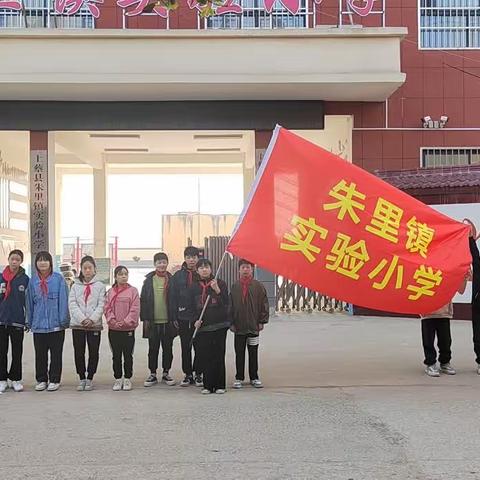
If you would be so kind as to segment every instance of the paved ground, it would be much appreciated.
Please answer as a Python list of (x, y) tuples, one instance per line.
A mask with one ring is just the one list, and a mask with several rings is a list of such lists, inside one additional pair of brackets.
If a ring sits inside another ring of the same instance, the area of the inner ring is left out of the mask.
[[(263, 335), (261, 349), (261, 372), (266, 389), (230, 391), (225, 395), (201, 396), (198, 389), (162, 386), (146, 389), (141, 386), (146, 372), (146, 341), (138, 338), (135, 356), (135, 389), (129, 393), (111, 391), (110, 354), (105, 336), (102, 342), (102, 355), (96, 391), (76, 393), (70, 333), (66, 344), (63, 388), (56, 393), (33, 392), (32, 337), (26, 339), (26, 391), (20, 394), (9, 392), (0, 396), (0, 479), (196, 479), (294, 479), (357, 480), (392, 479), (465, 480), (480, 479), (480, 377), (475, 374), (471, 344), (471, 325), (467, 322), (453, 322), (454, 358), (459, 375), (434, 379), (423, 376), (419, 320), (296, 314), (275, 318)], [(179, 380), (179, 345), (176, 339), (175, 374)], [(229, 335), (228, 364), (232, 366), (232, 339)]]

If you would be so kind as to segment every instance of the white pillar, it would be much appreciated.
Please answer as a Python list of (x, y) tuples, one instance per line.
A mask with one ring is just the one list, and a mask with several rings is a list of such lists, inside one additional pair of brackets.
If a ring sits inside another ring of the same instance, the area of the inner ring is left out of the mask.
[(103, 168), (93, 170), (94, 190), (94, 256), (98, 258), (104, 258), (108, 257), (107, 231), (107, 227), (106, 223), (107, 219), (106, 209), (107, 207), (106, 184), (106, 174), (105, 163), (103, 163)]

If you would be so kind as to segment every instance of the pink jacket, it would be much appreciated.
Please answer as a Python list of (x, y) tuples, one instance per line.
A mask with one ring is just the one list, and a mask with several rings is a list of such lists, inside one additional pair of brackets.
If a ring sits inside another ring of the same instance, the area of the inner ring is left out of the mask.
[(129, 285), (127, 287), (120, 289), (117, 287), (113, 287), (108, 291), (104, 311), (108, 327), (112, 330), (123, 331), (131, 331), (136, 329), (139, 323), (140, 305), (140, 300), (138, 292), (136, 288)]

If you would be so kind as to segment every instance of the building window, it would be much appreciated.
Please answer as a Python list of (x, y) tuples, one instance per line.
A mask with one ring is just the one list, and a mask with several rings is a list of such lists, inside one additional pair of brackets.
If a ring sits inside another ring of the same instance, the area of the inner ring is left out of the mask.
[(87, 7), (83, 7), (77, 14), (70, 16), (56, 14), (53, 5), (53, 1), (49, 0), (23, 0), (24, 11), (16, 11), (0, 9), (0, 28), (55, 28), (70, 29), (68, 28), (83, 29), (94, 28), (94, 19)]
[(236, 0), (235, 3), (242, 5), (244, 11), (240, 14), (235, 14), (231, 13), (222, 15), (213, 16), (205, 19), (205, 28), (212, 29), (270, 29), (309, 28), (308, 20), (310, 13), (309, 13), (307, 0), (301, 0), (301, 5), (300, 9), (296, 15), (292, 15), (279, 1), (276, 2), (272, 11), (270, 14), (265, 11), (263, 0)]
[(428, 168), (437, 167), (441, 167), (475, 165), (480, 165), (480, 148), (422, 148), (421, 155), (422, 167)]
[(420, 48), (431, 49), (459, 49), (480, 48), (480, 0), (420, 0), (419, 13), (420, 28), (419, 29), (419, 40)]

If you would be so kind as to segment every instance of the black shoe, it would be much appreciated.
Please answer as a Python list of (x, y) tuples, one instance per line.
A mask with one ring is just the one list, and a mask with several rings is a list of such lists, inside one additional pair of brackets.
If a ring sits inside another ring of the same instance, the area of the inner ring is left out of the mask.
[(195, 377), (195, 385), (198, 387), (203, 387), (203, 375), (199, 374), (198, 373)]
[(179, 384), (183, 387), (186, 387), (194, 383), (193, 376), (191, 375), (185, 375), (185, 376), (181, 383)]
[(158, 381), (156, 375), (152, 374), (150, 374), (144, 383), (144, 387), (150, 387), (158, 383)]

